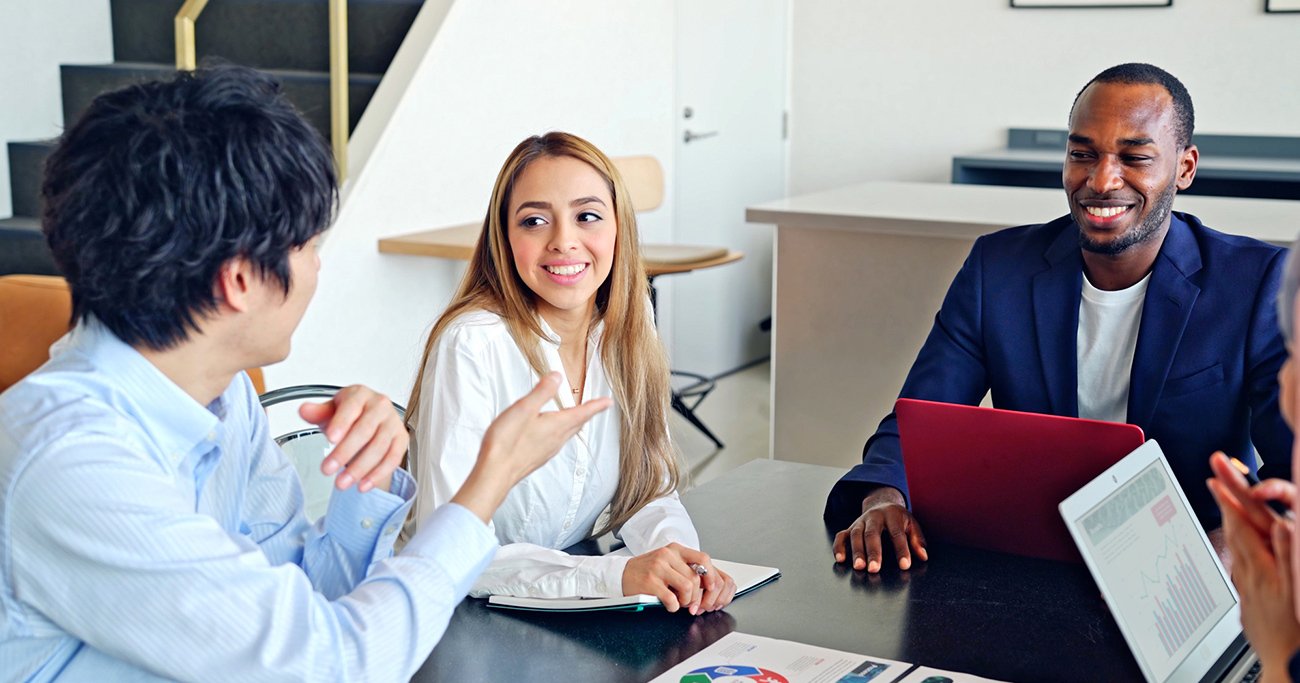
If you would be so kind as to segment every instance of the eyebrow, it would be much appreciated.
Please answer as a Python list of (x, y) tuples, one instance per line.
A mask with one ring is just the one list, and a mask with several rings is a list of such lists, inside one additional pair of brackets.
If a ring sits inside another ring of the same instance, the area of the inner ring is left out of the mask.
[(552, 208), (551, 204), (549, 202), (535, 201), (529, 201), (521, 204), (516, 211), (516, 214), (525, 209), (541, 209), (548, 210)]
[[(1153, 144), (1154, 140), (1149, 137), (1140, 137), (1138, 138), (1121, 138), (1119, 142), (1121, 146), (1128, 147), (1141, 146)], [(1089, 145), (1093, 144), (1093, 140), (1089, 137), (1076, 134), (1070, 134), (1067, 139), (1075, 144)]]
[[(526, 209), (537, 209), (548, 210), (552, 209), (552, 205), (548, 202), (540, 201), (529, 201), (521, 204), (516, 211), (516, 214)], [(574, 207), (594, 203), (604, 206), (603, 200), (595, 196), (588, 196), (573, 200), (570, 205)]]

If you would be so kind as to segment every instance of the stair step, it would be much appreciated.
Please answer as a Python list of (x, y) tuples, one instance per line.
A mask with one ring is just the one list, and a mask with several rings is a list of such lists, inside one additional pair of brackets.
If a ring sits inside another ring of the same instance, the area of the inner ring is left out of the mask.
[[(93, 98), (99, 94), (145, 80), (169, 77), (176, 72), (171, 65), (161, 64), (116, 62), (104, 65), (61, 65), (64, 121), (70, 127)], [(280, 81), (286, 95), (310, 123), (328, 140), (330, 117), (329, 73), (285, 70), (265, 70)], [(349, 80), (349, 129), (353, 129), (382, 78), (378, 73), (351, 73)]]
[(8, 152), (13, 215), (19, 216), (37, 217), (41, 215), (40, 194), (44, 162), (54, 148), (54, 141), (8, 142)]
[(59, 274), (40, 228), (39, 220), (29, 217), (14, 217), (0, 220), (0, 275), (15, 274), (31, 274), (54, 275)]
[[(216, 54), (234, 62), (265, 69), (329, 71), (328, 0), (225, 0), (210, 3), (196, 22), (196, 52), (199, 58)], [(350, 69), (360, 72), (384, 73), (423, 4), (423, 0), (353, 0), (348, 7), (348, 45)], [(115, 56), (118, 61), (175, 63), (173, 20), (183, 0), (112, 0), (111, 7)]]

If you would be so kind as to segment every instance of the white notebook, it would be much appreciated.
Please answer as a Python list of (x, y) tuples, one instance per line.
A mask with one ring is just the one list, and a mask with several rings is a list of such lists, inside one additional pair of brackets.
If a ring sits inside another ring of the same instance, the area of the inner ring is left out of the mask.
[[(488, 606), (500, 608), (535, 611), (573, 612), (621, 610), (638, 612), (648, 606), (658, 606), (662, 603), (657, 597), (644, 594), (637, 595), (606, 598), (542, 598), (493, 595), (488, 598)], [(736, 598), (778, 578), (780, 573), (778, 568), (744, 564), (714, 559), (713, 565), (730, 575), (736, 583)]]

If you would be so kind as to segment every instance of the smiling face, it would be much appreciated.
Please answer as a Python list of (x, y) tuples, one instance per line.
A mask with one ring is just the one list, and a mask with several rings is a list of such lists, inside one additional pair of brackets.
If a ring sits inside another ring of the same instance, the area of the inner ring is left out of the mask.
[(1195, 174), (1197, 154), (1195, 146), (1181, 147), (1176, 135), (1173, 99), (1162, 86), (1154, 84), (1093, 83), (1080, 96), (1071, 115), (1067, 154), (1062, 181), (1068, 196), (1071, 213), (1079, 230), (1080, 245), (1087, 251), (1113, 256), (1163, 237), (1169, 225), (1169, 216), (1175, 191), (1189, 187)]
[(581, 315), (591, 316), (597, 292), (609, 276), (613, 263), (617, 225), (614, 202), (607, 182), (593, 167), (578, 159), (566, 156), (545, 156), (530, 162), (517, 177), (511, 190), (506, 217), (508, 238), (516, 270), (525, 284), (537, 297), (538, 311), (543, 317)]

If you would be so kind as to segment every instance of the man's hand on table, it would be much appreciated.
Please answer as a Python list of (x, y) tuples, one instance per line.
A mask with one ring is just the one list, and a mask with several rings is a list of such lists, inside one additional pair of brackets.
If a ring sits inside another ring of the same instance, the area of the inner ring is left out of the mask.
[(901, 492), (893, 487), (881, 486), (870, 493), (864, 498), (861, 515), (846, 529), (836, 534), (833, 544), (833, 551), (836, 562), (849, 562), (853, 569), (875, 573), (879, 572), (882, 565), (882, 535), (888, 535), (893, 545), (900, 569), (907, 570), (913, 565), (913, 553), (917, 559), (924, 561), (928, 559), (925, 539), (918, 523), (907, 509)]

